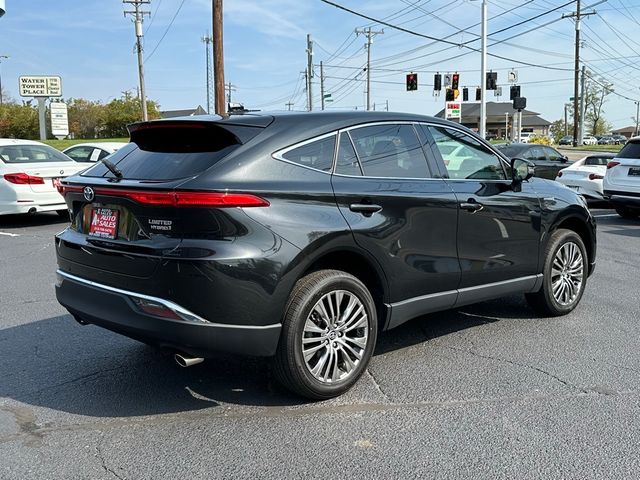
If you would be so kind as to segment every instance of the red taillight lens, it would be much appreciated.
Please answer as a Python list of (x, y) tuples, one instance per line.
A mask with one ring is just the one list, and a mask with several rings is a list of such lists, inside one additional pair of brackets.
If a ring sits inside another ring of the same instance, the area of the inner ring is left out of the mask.
[[(94, 188), (95, 194), (116, 197), (124, 197), (141, 204), (157, 206), (190, 207), (220, 208), (247, 207), (266, 207), (270, 205), (268, 201), (260, 197), (251, 194), (241, 193), (203, 192), (173, 191), (148, 191), (107, 188)], [(83, 186), (60, 185), (59, 190), (63, 195), (69, 192), (82, 192)]]
[(25, 173), (12, 173), (10, 174), (5, 174), (4, 177), (8, 182), (15, 184), (20, 184), (24, 185), (27, 184), (31, 185), (40, 184), (44, 184), (44, 178), (36, 176), (29, 175)]
[(603, 176), (598, 174), (592, 173), (588, 176), (589, 180), (603, 179), (605, 177)]
[(560, 177), (562, 177), (563, 173), (562, 171), (559, 171), (557, 174), (558, 179)]
[(620, 165), (620, 162), (615, 161), (611, 161), (607, 163), (607, 169), (609, 169), (613, 168), (618, 165)]

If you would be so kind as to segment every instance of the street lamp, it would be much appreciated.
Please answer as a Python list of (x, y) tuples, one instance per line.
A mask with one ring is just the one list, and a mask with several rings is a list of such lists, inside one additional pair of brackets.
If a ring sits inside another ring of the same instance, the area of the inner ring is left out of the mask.
[[(2, 106), (3, 102), (2, 86), (1, 75), (1, 69), (0, 72), (0, 106)], [(6, 55), (0, 55), (0, 65), (1, 67), (2, 60), (5, 59), (9, 59), (10, 57)]]

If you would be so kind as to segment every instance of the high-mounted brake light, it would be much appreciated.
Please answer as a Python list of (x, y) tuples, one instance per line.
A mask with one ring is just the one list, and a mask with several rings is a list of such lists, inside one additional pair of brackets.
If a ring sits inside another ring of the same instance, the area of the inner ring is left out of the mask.
[(44, 178), (36, 176), (29, 175), (25, 173), (11, 173), (9, 174), (5, 174), (4, 177), (8, 182), (15, 184), (19, 184), (23, 185), (27, 184), (32, 185), (40, 184), (44, 184)]
[(613, 168), (618, 165), (620, 165), (620, 162), (615, 161), (611, 161), (607, 163), (607, 169), (609, 169)]
[[(247, 207), (266, 207), (270, 205), (268, 201), (253, 194), (241, 193), (207, 192), (179, 191), (148, 191), (93, 187), (95, 195), (127, 198), (141, 204), (155, 206), (190, 207), (220, 208)], [(63, 195), (69, 192), (83, 192), (83, 186), (60, 185), (59, 190)]]

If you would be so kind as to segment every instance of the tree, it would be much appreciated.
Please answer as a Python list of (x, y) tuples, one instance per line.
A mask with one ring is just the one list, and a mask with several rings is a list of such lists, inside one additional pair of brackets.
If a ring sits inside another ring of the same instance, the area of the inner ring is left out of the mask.
[(550, 127), (550, 133), (555, 143), (558, 143), (561, 138), (565, 135), (565, 123), (563, 119), (561, 119), (553, 122)]
[(39, 134), (38, 109), (30, 105), (20, 105), (14, 102), (4, 103), (0, 108), (0, 137), (9, 138), (20, 138), (25, 139), (38, 138)]
[[(141, 103), (139, 98), (135, 96), (129, 91), (124, 91), (120, 99), (115, 99), (105, 105), (104, 118), (104, 130), (102, 134), (107, 137), (128, 137), (127, 125), (141, 120)], [(150, 120), (160, 118), (160, 114), (157, 102), (148, 100), (147, 103), (148, 116)]]
[(91, 101), (79, 98), (76, 99), (72, 98), (67, 101), (68, 108), (69, 126), (70, 133), (75, 138), (86, 138), (86, 139), (99, 137), (103, 129), (104, 117), (104, 107), (99, 101)]
[(586, 130), (593, 135), (600, 135), (611, 131), (612, 126), (606, 120), (603, 115), (604, 113), (603, 107), (609, 95), (614, 92), (613, 84), (600, 77), (596, 77), (587, 70), (585, 85), (585, 122)]

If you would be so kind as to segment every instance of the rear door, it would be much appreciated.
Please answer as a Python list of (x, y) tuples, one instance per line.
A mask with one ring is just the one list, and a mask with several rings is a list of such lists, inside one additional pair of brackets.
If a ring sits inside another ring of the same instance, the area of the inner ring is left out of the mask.
[[(454, 291), (459, 283), (460, 271), (455, 243), (457, 218), (457, 206), (452, 190), (443, 179), (438, 177), (428, 162), (414, 125), (410, 123), (379, 123), (340, 131), (337, 159), (332, 183), (339, 208), (351, 228), (356, 242), (379, 262), (386, 273), (392, 302), (399, 302), (440, 292)], [(455, 294), (432, 299), (431, 306), (446, 308), (455, 302)], [(405, 320), (396, 316), (395, 323)]]
[[(461, 268), (460, 288), (463, 289), (528, 277), (538, 273), (538, 253), (540, 234), (540, 217), (541, 211), (538, 198), (530, 183), (524, 181), (520, 191), (513, 191), (504, 163), (490, 148), (463, 130), (448, 126), (430, 125), (424, 127), (432, 137), (436, 156), (448, 184), (455, 193), (459, 207), (457, 245)], [(452, 141), (465, 146), (470, 155), (454, 169), (446, 157), (447, 148), (440, 151), (439, 145), (451, 146)], [(465, 302), (465, 295), (473, 295), (471, 289), (461, 293), (461, 301)]]

